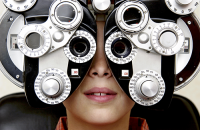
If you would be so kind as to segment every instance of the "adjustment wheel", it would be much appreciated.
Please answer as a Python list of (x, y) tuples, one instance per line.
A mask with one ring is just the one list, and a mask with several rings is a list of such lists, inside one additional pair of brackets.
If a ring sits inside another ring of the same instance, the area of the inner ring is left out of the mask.
[(180, 51), (184, 44), (185, 38), (183, 31), (179, 28), (177, 24), (170, 22), (164, 22), (162, 23), (161, 23), (153, 29), (151, 36), (151, 43), (155, 51), (160, 54), (165, 56), (169, 56), (177, 54)]
[(191, 13), (195, 11), (195, 10), (199, 4), (200, 0), (165, 0), (165, 2), (167, 6), (172, 12), (177, 14), (180, 15), (186, 15)]
[(130, 81), (129, 86), (129, 91), (130, 95), (135, 102), (141, 105), (145, 106), (149, 106), (153, 105), (157, 103), (163, 98), (165, 91), (165, 84), (163, 79), (157, 72), (150, 70), (142, 70), (144, 71), (140, 71), (133, 76)]
[(36, 78), (34, 86), (35, 90), (35, 92), (38, 98), (43, 102), (47, 104), (58, 104), (62, 102), (69, 96), (71, 89), (71, 83), (66, 73), (61, 70), (54, 68), (50, 68), (45, 70), (41, 72), (40, 72)]

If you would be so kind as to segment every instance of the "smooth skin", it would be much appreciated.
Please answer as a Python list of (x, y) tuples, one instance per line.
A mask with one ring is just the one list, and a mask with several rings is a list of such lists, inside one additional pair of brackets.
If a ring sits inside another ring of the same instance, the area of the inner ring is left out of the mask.
[[(130, 112), (135, 103), (130, 99), (120, 87), (111, 72), (106, 60), (104, 48), (104, 28), (105, 22), (97, 22), (97, 50), (95, 55), (91, 66), (87, 74), (84, 79), (75, 92), (66, 100), (63, 103), (66, 108), (67, 114), (67, 118), (68, 130), (128, 130), (129, 124)], [(87, 98), (84, 93), (94, 87), (107, 88), (117, 93), (114, 99), (107, 102), (100, 103), (93, 100)]]

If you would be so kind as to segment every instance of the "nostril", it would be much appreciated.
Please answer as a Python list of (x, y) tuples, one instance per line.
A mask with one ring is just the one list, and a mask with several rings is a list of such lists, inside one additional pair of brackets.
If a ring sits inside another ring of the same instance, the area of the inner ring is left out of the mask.
[(98, 75), (98, 73), (96, 72), (94, 72), (93, 75)]
[(108, 74), (109, 73), (104, 73), (104, 76), (107, 76)]

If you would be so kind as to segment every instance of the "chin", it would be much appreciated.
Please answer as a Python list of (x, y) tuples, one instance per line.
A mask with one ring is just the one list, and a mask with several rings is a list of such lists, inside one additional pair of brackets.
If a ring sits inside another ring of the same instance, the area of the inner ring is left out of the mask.
[(102, 125), (111, 124), (118, 121), (118, 120), (122, 118), (122, 117), (115, 114), (105, 113), (99, 113), (97, 114), (96, 112), (94, 115), (93, 113), (90, 117), (86, 117), (85, 120), (86, 122), (91, 124), (98, 125)]
[(121, 113), (120, 115), (119, 112), (117, 113), (108, 109), (104, 110), (106, 109), (99, 109), (97, 110), (92, 110), (89, 115), (89, 112), (87, 115), (89, 116), (85, 117), (82, 117), (85, 122), (96, 125), (102, 125), (111, 124), (115, 122), (116, 122), (122, 118), (124, 114)]

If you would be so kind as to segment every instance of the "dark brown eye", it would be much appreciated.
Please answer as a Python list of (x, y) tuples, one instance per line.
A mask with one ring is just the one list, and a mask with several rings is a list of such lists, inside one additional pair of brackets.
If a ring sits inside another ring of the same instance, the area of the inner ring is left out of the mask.
[(73, 39), (72, 39), (70, 43), (70, 49), (71, 53), (78, 57), (82, 57), (88, 54), (90, 49), (90, 45), (87, 39), (83, 37), (77, 37)]
[(123, 42), (119, 41), (117, 42), (116, 42), (114, 46), (114, 50), (115, 52), (120, 54), (124, 52), (126, 48), (126, 46)]
[(78, 42), (74, 44), (73, 48), (75, 52), (80, 53), (84, 53), (85, 52), (87, 48), (87, 44), (84, 42)]
[(130, 41), (125, 38), (117, 38), (117, 39), (113, 41), (112, 46), (111, 45), (113, 55), (114, 55), (119, 58), (123, 58), (122, 57), (124, 58), (128, 56), (131, 52), (132, 48)]

